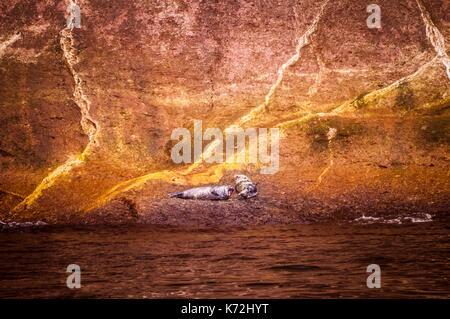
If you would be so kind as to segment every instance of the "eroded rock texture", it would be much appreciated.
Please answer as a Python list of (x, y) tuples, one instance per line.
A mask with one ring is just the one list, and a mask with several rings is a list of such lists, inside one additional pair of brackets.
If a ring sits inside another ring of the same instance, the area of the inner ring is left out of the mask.
[[(175, 1), (77, 0), (81, 10), (81, 28), (66, 29), (66, 1), (37, 1), (5, 0), (0, 5), (0, 133), (0, 206), (2, 217), (12, 219), (44, 219), (49, 221), (96, 220), (101, 216), (128, 220), (142, 219), (154, 222), (177, 222), (177, 214), (208, 213), (216, 221), (248, 210), (257, 222), (292, 220), (324, 215), (359, 214), (364, 211), (414, 210), (444, 212), (449, 209), (449, 121), (450, 87), (448, 50), (450, 39), (450, 2), (446, 0), (377, 0), (382, 12), (381, 29), (368, 29), (366, 7), (374, 1), (347, 0), (333, 1), (291, 0)], [(273, 175), (259, 175), (254, 167), (247, 165), (175, 165), (170, 158), (172, 129), (179, 127), (192, 128), (194, 119), (203, 120), (203, 127), (279, 127), (283, 133), (280, 148), (280, 171)], [(247, 206), (236, 199), (226, 204), (182, 203), (166, 197), (166, 192), (193, 185), (230, 181), (234, 172), (244, 172), (260, 183), (260, 197)], [(330, 128), (336, 129), (336, 136), (329, 140)]]

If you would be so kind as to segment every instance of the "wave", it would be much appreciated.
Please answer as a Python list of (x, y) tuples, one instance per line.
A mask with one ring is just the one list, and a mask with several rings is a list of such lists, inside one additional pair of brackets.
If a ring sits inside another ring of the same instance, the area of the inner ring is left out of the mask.
[(412, 216), (399, 216), (395, 218), (376, 217), (372, 216), (367, 216), (363, 214), (362, 216), (353, 220), (353, 222), (364, 224), (399, 224), (418, 223), (422, 223), (429, 222), (433, 221), (432, 215), (428, 214), (424, 214)]
[(4, 222), (0, 221), (0, 231), (9, 230), (21, 229), (26, 228), (33, 228), (38, 227), (47, 226), (48, 224), (42, 221), (30, 222)]

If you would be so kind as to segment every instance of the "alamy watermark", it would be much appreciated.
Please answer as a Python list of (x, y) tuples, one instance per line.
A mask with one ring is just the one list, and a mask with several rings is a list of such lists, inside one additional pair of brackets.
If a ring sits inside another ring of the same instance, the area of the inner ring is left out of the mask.
[(72, 273), (67, 277), (66, 281), (66, 284), (69, 289), (77, 289), (81, 288), (81, 269), (79, 265), (75, 264), (70, 264), (69, 266), (68, 264), (66, 271), (68, 273)]
[(375, 4), (371, 4), (367, 6), (366, 11), (369, 13), (371, 13), (367, 19), (366, 21), (368, 29), (375, 29), (373, 28), (380, 29), (381, 27), (381, 9), (379, 5)]
[[(260, 171), (263, 174), (273, 174), (279, 171), (279, 142), (280, 134), (278, 128), (248, 128), (244, 129), (236, 126), (228, 128), (223, 131), (218, 128), (208, 128), (203, 132), (202, 120), (194, 120), (193, 137), (190, 131), (186, 128), (177, 128), (172, 131), (171, 140), (178, 140), (178, 143), (172, 147), (171, 153), (171, 157), (174, 163), (178, 164), (182, 163), (186, 164), (201, 161), (208, 163), (222, 163), (261, 164), (262, 167)], [(204, 148), (203, 141), (208, 141)]]
[(368, 277), (366, 281), (367, 287), (371, 289), (374, 288), (381, 288), (381, 269), (379, 265), (375, 264), (372, 264), (367, 266), (366, 272), (371, 273)]

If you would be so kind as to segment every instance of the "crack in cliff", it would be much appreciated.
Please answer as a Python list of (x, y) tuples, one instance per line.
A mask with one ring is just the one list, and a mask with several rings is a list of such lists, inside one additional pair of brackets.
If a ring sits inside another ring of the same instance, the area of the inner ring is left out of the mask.
[[(314, 113), (310, 112), (296, 119), (285, 121), (276, 125), (281, 129), (285, 129), (292, 126), (304, 123), (314, 118), (319, 117), (335, 116), (344, 113), (350, 109), (355, 111), (355, 100), (351, 100), (335, 107), (327, 112), (322, 112)], [(434, 58), (421, 66), (413, 73), (395, 81), (386, 87), (370, 92), (363, 97), (365, 99), (367, 98), (372, 101), (400, 87), (402, 84), (411, 80), (423, 73), (426, 69), (436, 62), (439, 56), (435, 56)], [(328, 164), (317, 178), (315, 188), (317, 188), (322, 182), (323, 178), (329, 171), (334, 164), (334, 152), (332, 142), (336, 135), (337, 130), (331, 128), (327, 135), (328, 139), (328, 149), (329, 151)]]
[(325, 176), (334, 164), (334, 152), (332, 144), (333, 139), (335, 138), (337, 133), (337, 129), (333, 128), (329, 128), (329, 130), (327, 134), (328, 144), (328, 150), (329, 154), (328, 159), (328, 164), (324, 169), (317, 179), (316, 187), (320, 186), (324, 176)]
[(0, 193), (6, 194), (9, 195), (23, 199), (26, 197), (26, 196), (10, 191), (5, 190), (1, 189), (0, 188)]
[[(288, 68), (293, 65), (299, 60), (301, 51), (305, 46), (309, 44), (311, 35), (316, 32), (318, 24), (329, 1), (330, 0), (325, 0), (322, 4), (319, 11), (314, 20), (305, 33), (298, 39), (295, 54), (288, 59), (277, 71), (277, 80), (273, 83), (265, 97), (263, 103), (251, 110), (246, 114), (238, 119), (236, 123), (229, 126), (225, 129), (225, 133), (231, 131), (237, 127), (243, 125), (253, 119), (255, 115), (264, 109), (267, 109), (277, 89), (280, 85)], [(186, 173), (190, 173), (200, 165), (201, 160), (210, 156), (212, 151), (217, 147), (217, 143), (214, 141), (206, 146), (199, 159), (195, 162), (187, 169)]]
[(432, 20), (430, 15), (421, 0), (416, 0), (417, 3), (420, 10), (421, 16), (423, 20), (425, 25), (426, 33), (428, 39), (433, 46), (438, 56), (441, 60), (445, 67), (447, 76), (450, 80), (450, 60), (447, 54), (445, 46), (445, 40), (443, 35), (435, 25)]
[[(299, 60), (301, 51), (303, 47), (309, 44), (309, 39), (312, 34), (316, 32), (318, 24), (329, 1), (330, 0), (325, 0), (322, 4), (319, 11), (314, 20), (305, 33), (298, 40), (296, 48), (296, 53), (278, 69), (278, 76), (276, 81), (271, 87), (265, 97), (264, 102), (241, 117), (233, 124), (225, 128), (224, 132), (226, 133), (231, 131), (237, 127), (243, 125), (254, 118), (257, 113), (268, 107), (272, 98), (283, 79), (285, 71)], [(187, 168), (183, 175), (189, 174), (199, 166), (201, 165), (202, 159), (210, 157), (212, 153), (218, 145), (218, 141), (213, 141), (207, 145), (198, 160), (197, 160)], [(222, 165), (230, 165), (230, 163), (225, 163)]]
[(326, 67), (322, 59), (319, 54), (319, 53), (316, 52), (316, 60), (318, 68), (319, 68), (317, 73), (316, 74), (315, 80), (312, 86), (309, 88), (308, 93), (309, 97), (311, 97), (317, 93), (323, 77), (323, 75), (326, 71)]
[(5, 53), (6, 49), (17, 41), (22, 38), (22, 35), (19, 33), (17, 33), (8, 38), (6, 41), (0, 43), (0, 58), (2, 58)]
[(311, 35), (315, 33), (317, 29), (318, 24), (323, 14), (325, 8), (329, 1), (330, 0), (325, 0), (322, 4), (320, 8), (319, 12), (316, 16), (313, 22), (302, 36), (298, 39), (296, 48), (295, 49), (295, 54), (288, 59), (285, 63), (281, 65), (277, 72), (278, 75), (276, 81), (272, 85), (269, 90), (264, 99), (264, 102), (244, 116), (239, 120), (239, 124), (244, 124), (254, 118), (256, 114), (264, 110), (268, 110), (269, 105), (277, 89), (282, 82), (285, 73), (288, 68), (297, 63), (300, 58), (301, 51), (304, 47), (310, 43), (310, 39)]
[(73, 157), (51, 171), (39, 184), (23, 201), (13, 208), (12, 212), (28, 208), (38, 199), (42, 196), (43, 191), (53, 186), (60, 177), (69, 173), (74, 168), (84, 163), (87, 156), (91, 154), (92, 148), (98, 145), (97, 135), (99, 131), (99, 125), (92, 117), (90, 113), (90, 101), (83, 91), (83, 80), (77, 72), (74, 66), (80, 62), (75, 48), (72, 30), (65, 28), (60, 33), (60, 46), (63, 52), (63, 56), (66, 64), (74, 80), (74, 91), (73, 93), (74, 101), (80, 109), (81, 117), (80, 124), (84, 133), (88, 136), (88, 143), (80, 155)]
[(82, 79), (75, 69), (74, 66), (80, 62), (75, 49), (74, 41), (72, 32), (68, 28), (61, 31), (60, 43), (64, 54), (66, 63), (73, 77), (75, 85), (73, 96), (75, 101), (79, 108), (81, 113), (81, 119), (80, 123), (84, 132), (89, 137), (89, 141), (83, 153), (84, 155), (88, 155), (91, 151), (92, 147), (98, 145), (97, 137), (99, 130), (99, 125), (97, 121), (93, 119), (90, 113), (90, 105), (92, 104), (84, 92)]
[[(310, 112), (300, 117), (293, 119), (284, 121), (278, 124), (277, 127), (284, 129), (288, 128), (294, 125), (301, 124), (313, 118), (318, 117), (334, 116), (339, 115), (348, 111), (349, 110), (355, 111), (357, 109), (356, 105), (356, 99), (352, 99), (345, 102), (337, 106), (326, 112), (315, 112), (317, 113)], [(433, 59), (420, 66), (414, 73), (408, 75), (403, 77), (388, 85), (380, 89), (374, 90), (366, 94), (361, 98), (370, 103), (379, 98), (387, 94), (400, 87), (404, 83), (408, 82), (412, 80), (423, 73), (428, 68), (435, 63), (439, 56), (435, 56)]]
[[(405, 83), (409, 82), (415, 78), (423, 73), (428, 68), (435, 63), (439, 56), (435, 56), (433, 59), (422, 65), (413, 73), (406, 76), (397, 80), (389, 85), (383, 88), (372, 91), (364, 95), (360, 100), (364, 100), (364, 103), (368, 104), (372, 103), (381, 97), (386, 95), (396, 89), (398, 89)], [(344, 103), (337, 108), (336, 108), (331, 111), (335, 114), (344, 112), (349, 108), (353, 109), (357, 109), (357, 99), (353, 99)]]

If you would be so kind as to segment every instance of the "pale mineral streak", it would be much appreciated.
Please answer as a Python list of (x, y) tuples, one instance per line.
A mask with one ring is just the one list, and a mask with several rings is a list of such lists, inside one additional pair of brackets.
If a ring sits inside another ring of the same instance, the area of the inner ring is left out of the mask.
[(84, 163), (86, 157), (91, 154), (92, 148), (98, 145), (97, 134), (99, 130), (98, 122), (93, 119), (90, 113), (90, 101), (84, 91), (82, 78), (76, 70), (74, 66), (80, 62), (75, 47), (72, 31), (66, 28), (60, 32), (60, 45), (63, 52), (63, 56), (73, 78), (75, 87), (73, 94), (74, 100), (80, 110), (81, 116), (80, 123), (84, 133), (88, 136), (89, 141), (82, 153), (78, 155), (74, 155), (68, 160), (51, 171), (39, 184), (30, 195), (29, 195), (12, 210), (17, 211), (28, 208), (30, 206), (43, 195), (43, 192), (54, 185), (61, 177), (68, 174), (76, 167)]
[(444, 37), (440, 31), (433, 22), (430, 15), (421, 0), (416, 0), (417, 3), (420, 10), (421, 16), (424, 22), (426, 30), (426, 34), (428, 39), (433, 46), (439, 58), (445, 66), (446, 72), (448, 79), (450, 79), (450, 60), (447, 54), (445, 45), (445, 41)]
[(22, 38), (22, 35), (20, 33), (16, 33), (8, 38), (8, 39), (2, 42), (0, 42), (0, 58), (2, 58), (5, 54), (7, 49), (17, 41)]

